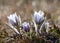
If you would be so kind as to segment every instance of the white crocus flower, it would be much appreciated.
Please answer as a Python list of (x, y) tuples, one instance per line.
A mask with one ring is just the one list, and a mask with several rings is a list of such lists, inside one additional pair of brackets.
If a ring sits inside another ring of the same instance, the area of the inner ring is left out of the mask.
[(44, 12), (40, 10), (39, 12), (35, 11), (34, 14), (34, 19), (36, 23), (41, 23), (44, 19)]
[[(34, 12), (34, 19), (33, 20), (35, 28), (36, 34), (38, 33), (37, 25), (38, 24), (41, 24), (39, 23), (43, 22), (41, 26), (39, 30), (40, 34), (41, 32), (41, 30), (45, 22), (42, 21), (44, 20), (44, 12), (40, 10), (39, 12), (35, 11)], [(36, 23), (37, 23), (37, 24), (36, 24)]]
[[(17, 16), (16, 12), (10, 15), (10, 16), (8, 16), (8, 20), (9, 20), (9, 25), (12, 28), (12, 30), (14, 30), (17, 34), (19, 34), (18, 30), (14, 26), (15, 24), (19, 24), (20, 25), (21, 24), (21, 19), (20, 16), (19, 17)], [(19, 23), (20, 23), (20, 24)]]
[(14, 13), (9, 16), (8, 17), (9, 23), (13, 25), (17, 23), (19, 18), (18, 17), (16, 14), (17, 13)]

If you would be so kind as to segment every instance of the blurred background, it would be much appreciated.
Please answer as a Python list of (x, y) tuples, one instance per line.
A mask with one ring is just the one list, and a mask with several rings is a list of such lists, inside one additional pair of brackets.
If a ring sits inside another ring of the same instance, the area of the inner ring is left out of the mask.
[(15, 12), (18, 14), (16, 15), (20, 15), (22, 19), (22, 22), (26, 20), (26, 21), (30, 21), (31, 19), (31, 15), (33, 15), (35, 9), (37, 11), (41, 10), (45, 12), (46, 14), (44, 15), (49, 15), (46, 17), (51, 16), (52, 19), (56, 25), (60, 28), (60, 0), (0, 0), (0, 40), (2, 40), (6, 37), (8, 36), (4, 34), (6, 34), (10, 35), (14, 33), (12, 33), (13, 31), (9, 29), (9, 27), (5, 24), (8, 23), (7, 20), (8, 22), (7, 17), (7, 16)]
[[(60, 9), (60, 0), (0, 0), (0, 21), (1, 19), (4, 23), (5, 22), (7, 15), (11, 14), (12, 13), (17, 12), (17, 14), (21, 15), (22, 18), (25, 18), (24, 15), (27, 16), (31, 15), (31, 13), (32, 15), (34, 10), (38, 11), (41, 10), (49, 13), (55, 16), (55, 15), (58, 16), (59, 16), (60, 12), (59, 13)], [(29, 18), (28, 16), (27, 18)]]

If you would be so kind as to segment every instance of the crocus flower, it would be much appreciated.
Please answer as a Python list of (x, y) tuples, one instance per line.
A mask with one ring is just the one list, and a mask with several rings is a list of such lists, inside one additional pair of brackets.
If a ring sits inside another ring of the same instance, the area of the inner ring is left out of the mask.
[(22, 28), (25, 30), (23, 31), (29, 32), (30, 31), (30, 27), (29, 23), (25, 22), (23, 23), (22, 24)]
[(44, 12), (40, 10), (39, 12), (35, 11), (34, 14), (34, 19), (36, 23), (41, 23), (44, 19)]
[(14, 27), (14, 25), (20, 23), (18, 22), (22, 22), (20, 21), (21, 19), (19, 15), (19, 17), (15, 14), (17, 13), (15, 13), (11, 14), (9, 17), (8, 15), (9, 24), (8, 24), (12, 29), (13, 30), (18, 34), (19, 34), (18, 30)]
[(19, 22), (19, 19), (17, 15), (15, 14), (17, 13), (14, 13), (9, 16), (8, 17), (9, 23), (13, 25), (14, 25)]

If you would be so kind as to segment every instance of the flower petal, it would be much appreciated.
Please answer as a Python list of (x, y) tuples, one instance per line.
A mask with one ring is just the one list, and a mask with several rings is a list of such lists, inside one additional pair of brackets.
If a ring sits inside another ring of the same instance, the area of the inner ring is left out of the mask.
[(25, 22), (22, 24), (23, 29), (27, 32), (30, 30), (30, 26), (29, 23)]
[(34, 12), (34, 18), (36, 23), (41, 23), (44, 19), (44, 12), (40, 10), (39, 12), (35, 11)]

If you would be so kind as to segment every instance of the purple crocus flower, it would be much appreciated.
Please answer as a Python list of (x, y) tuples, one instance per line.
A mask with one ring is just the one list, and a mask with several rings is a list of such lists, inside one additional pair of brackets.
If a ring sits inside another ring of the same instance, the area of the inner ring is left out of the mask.
[(14, 13), (9, 16), (8, 17), (9, 23), (13, 25), (19, 22), (19, 19), (17, 15), (15, 14), (17, 13)]
[(13, 30), (18, 34), (20, 34), (18, 31), (13, 25), (17, 24), (20, 20), (18, 16), (17, 17), (16, 13), (11, 14), (9, 17), (8, 15), (9, 25), (12, 29)]
[(44, 19), (44, 12), (40, 10), (39, 12), (35, 11), (34, 14), (34, 19), (36, 23), (41, 23)]
[(29, 32), (30, 31), (30, 27), (29, 23), (25, 22), (23, 23), (22, 24), (22, 28), (25, 30), (23, 31)]

